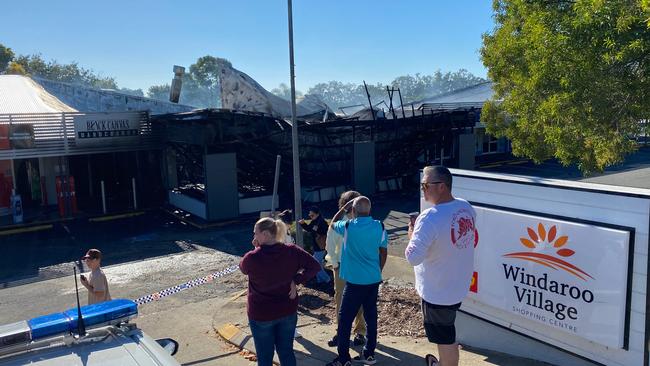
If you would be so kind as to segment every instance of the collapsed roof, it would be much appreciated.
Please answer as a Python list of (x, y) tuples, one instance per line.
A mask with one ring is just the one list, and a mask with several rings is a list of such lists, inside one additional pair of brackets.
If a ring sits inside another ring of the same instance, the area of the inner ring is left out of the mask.
[[(234, 68), (229, 64), (224, 63), (220, 65), (220, 80), (222, 108), (227, 109), (263, 113), (278, 118), (283, 118), (291, 116), (291, 106), (290, 102), (269, 92), (247, 74)], [(297, 98), (296, 116), (319, 115), (324, 115), (331, 110), (327, 105), (319, 96), (313, 95), (306, 95), (301, 98)]]

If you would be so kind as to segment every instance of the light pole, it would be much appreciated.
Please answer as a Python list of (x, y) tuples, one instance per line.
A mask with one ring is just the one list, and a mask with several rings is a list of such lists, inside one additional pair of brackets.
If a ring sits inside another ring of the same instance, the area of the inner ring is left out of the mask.
[(298, 129), (298, 125), (296, 119), (296, 106), (295, 83), (294, 61), (293, 40), (292, 4), (292, 0), (288, 0), (288, 20), (289, 42), (290, 72), (291, 100), (292, 144), (293, 166), (293, 175), (294, 181), (293, 185), (294, 191), (294, 214), (296, 229), (296, 244), (303, 247), (303, 235), (298, 220), (302, 217), (301, 196), (300, 171), (299, 162)]

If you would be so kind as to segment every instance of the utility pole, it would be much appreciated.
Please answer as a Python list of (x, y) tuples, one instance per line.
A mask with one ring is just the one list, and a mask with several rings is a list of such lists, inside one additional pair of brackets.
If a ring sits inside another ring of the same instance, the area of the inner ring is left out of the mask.
[(298, 125), (296, 119), (296, 106), (295, 83), (294, 60), (293, 37), (292, 6), (292, 0), (288, 0), (288, 20), (289, 42), (290, 72), (291, 100), (292, 141), (293, 169), (293, 175), (294, 181), (293, 185), (294, 193), (294, 216), (296, 228), (296, 244), (303, 247), (303, 233), (298, 221), (302, 216), (301, 197), (300, 171), (299, 162), (298, 129)]

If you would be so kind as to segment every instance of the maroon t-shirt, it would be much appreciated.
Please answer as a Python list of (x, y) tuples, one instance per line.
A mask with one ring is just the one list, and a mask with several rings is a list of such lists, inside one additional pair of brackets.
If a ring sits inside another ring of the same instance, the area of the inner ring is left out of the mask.
[(249, 277), (248, 294), (248, 318), (257, 321), (272, 321), (290, 315), (297, 311), (298, 301), (297, 297), (293, 300), (289, 298), (291, 280), (297, 284), (303, 284), (316, 275), (321, 269), (320, 264), (309, 254), (302, 249), (292, 244), (277, 243), (272, 245), (263, 245), (249, 252), (244, 256), (239, 265), (242, 272)]

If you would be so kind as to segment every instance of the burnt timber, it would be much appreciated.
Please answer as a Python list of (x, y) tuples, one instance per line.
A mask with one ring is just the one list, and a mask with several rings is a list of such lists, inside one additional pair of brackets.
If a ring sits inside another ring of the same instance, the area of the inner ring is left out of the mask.
[[(447, 158), (444, 165), (455, 166), (458, 135), (472, 132), (480, 113), (480, 109), (468, 108), (453, 110), (426, 110), (410, 113), (406, 117), (389, 115), (389, 119), (383, 118), (372, 120), (353, 118), (341, 118), (314, 123), (299, 119), (299, 134), (301, 177), (304, 186), (350, 186), (353, 166), (353, 147), (355, 142), (373, 141), (375, 145), (376, 178), (415, 177), (422, 166), (436, 162), (442, 151)], [(151, 116), (152, 124), (164, 137), (165, 145), (176, 152), (179, 174), (179, 184), (202, 182), (202, 155), (208, 153), (237, 153), (238, 181), (240, 192), (272, 189), (276, 155), (282, 155), (280, 192), (291, 191), (291, 122), (258, 113), (220, 109), (204, 109), (188, 112)]]

